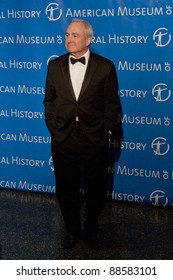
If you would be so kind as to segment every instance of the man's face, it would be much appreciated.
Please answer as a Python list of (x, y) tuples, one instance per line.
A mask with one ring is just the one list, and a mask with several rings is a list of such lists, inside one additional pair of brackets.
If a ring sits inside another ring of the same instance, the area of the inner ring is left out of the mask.
[(85, 54), (91, 41), (91, 38), (86, 38), (85, 34), (84, 30), (85, 32), (84, 24), (81, 22), (72, 22), (68, 27), (66, 33), (66, 38), (65, 45), (68, 52), (72, 54), (76, 57), (80, 57), (84, 54)]

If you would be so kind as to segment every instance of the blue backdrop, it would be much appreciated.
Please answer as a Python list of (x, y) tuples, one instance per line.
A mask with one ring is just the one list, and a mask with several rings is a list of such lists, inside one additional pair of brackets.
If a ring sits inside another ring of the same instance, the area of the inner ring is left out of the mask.
[(121, 101), (123, 113), (122, 117), (123, 139), (118, 139), (110, 142), (110, 154), (119, 148), (121, 152), (119, 160), (108, 166), (108, 172), (111, 179), (113, 178), (113, 188), (109, 179), (108, 184), (108, 196), (115, 200), (150, 204), (161, 206), (173, 206), (173, 135), (171, 131), (173, 114), (172, 108), (173, 66), (173, 30), (172, 1), (164, 1), (119, 0), (81, 1), (59, 0), (55, 1), (41, 0), (17, 0), (0, 0), (0, 7), (0, 188), (49, 193), (56, 193), (50, 147), (50, 137), (44, 122), (43, 104), (45, 81), (48, 61), (65, 53), (64, 41), (66, 28), (73, 18), (82, 18), (89, 21), (93, 26), (95, 34), (91, 46), (92, 50), (114, 61), (117, 71), (119, 83), (119, 94)]

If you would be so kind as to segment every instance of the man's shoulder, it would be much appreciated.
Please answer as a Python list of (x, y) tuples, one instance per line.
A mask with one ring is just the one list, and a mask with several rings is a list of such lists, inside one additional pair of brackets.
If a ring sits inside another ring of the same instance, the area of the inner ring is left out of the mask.
[(56, 64), (62, 62), (60, 61), (64, 61), (69, 58), (67, 57), (69, 56), (67, 52), (66, 54), (64, 54), (55, 58), (51, 60), (50, 61), (51, 64)]
[(100, 55), (96, 53), (91, 51), (90, 54), (91, 52), (91, 57), (97, 61), (101, 62), (102, 63), (106, 63), (111, 64), (114, 62), (106, 57)]

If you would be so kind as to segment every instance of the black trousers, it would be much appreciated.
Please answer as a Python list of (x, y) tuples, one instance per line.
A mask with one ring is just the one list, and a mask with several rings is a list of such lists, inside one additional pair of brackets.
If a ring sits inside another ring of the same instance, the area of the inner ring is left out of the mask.
[(80, 128), (79, 122), (76, 122), (65, 142), (58, 146), (52, 139), (52, 153), (56, 183), (56, 191), (59, 204), (68, 234), (78, 234), (80, 231), (80, 202), (81, 198), (80, 194), (81, 184), (81, 178), (84, 183), (86, 206), (85, 227), (88, 234), (97, 234), (98, 230), (98, 219), (104, 206), (106, 201), (107, 189), (106, 179), (107, 177), (107, 158), (108, 146), (99, 148), (93, 145), (93, 143), (89, 142), (87, 138)]

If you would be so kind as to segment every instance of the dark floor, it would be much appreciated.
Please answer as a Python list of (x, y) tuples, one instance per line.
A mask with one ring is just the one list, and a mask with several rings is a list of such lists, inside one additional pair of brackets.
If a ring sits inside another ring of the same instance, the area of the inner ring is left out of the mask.
[(173, 208), (160, 208), (149, 206), (137, 205), (122, 203), (108, 202), (100, 219), (100, 230), (103, 246), (99, 252), (94, 252), (81, 240), (73, 250), (64, 250), (62, 246), (62, 239), (65, 233), (63, 224), (55, 196), (42, 194), (0, 189), (0, 259), (7, 260), (74, 260), (78, 259), (81, 260), (141, 260), (173, 260)]

